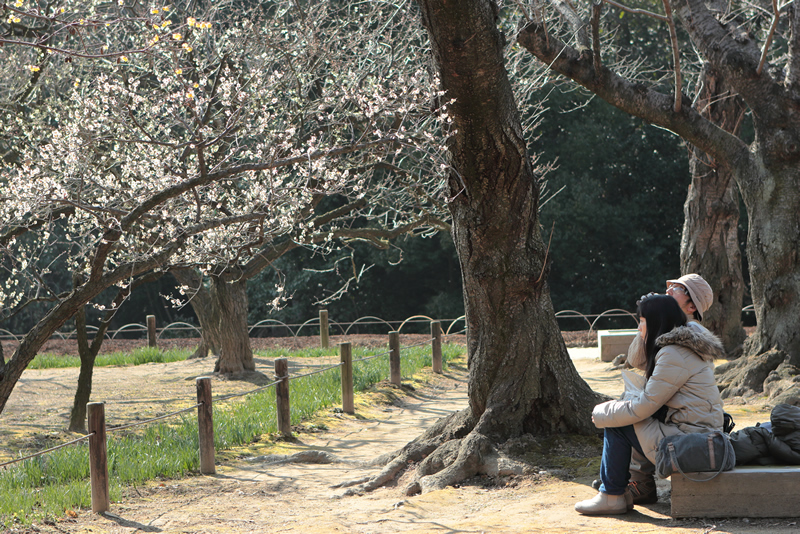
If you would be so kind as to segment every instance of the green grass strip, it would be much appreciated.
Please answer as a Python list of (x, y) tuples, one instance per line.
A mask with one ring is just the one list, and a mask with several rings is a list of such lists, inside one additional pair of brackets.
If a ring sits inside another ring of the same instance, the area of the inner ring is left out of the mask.
[[(90, 507), (88, 444), (84, 441), (0, 470), (0, 525), (6, 528), (62, 517), (67, 509)], [(146, 425), (118, 433), (109, 432), (107, 447), (111, 500), (119, 500), (123, 486), (143, 483), (149, 480), (181, 477), (199, 470), (197, 419), (188, 413), (182, 415), (173, 422)], [(217, 402), (214, 407), (215, 449), (222, 450), (248, 444), (263, 435), (277, 433), (275, 392), (270, 388), (227, 402)], [(340, 369), (336, 368), (290, 380), (291, 424), (297, 424), (322, 410), (341, 403)], [(354, 364), (354, 390), (364, 391), (389, 376), (389, 354)], [(409, 378), (431, 363), (430, 346), (420, 346), (401, 350), (401, 375)], [(338, 352), (334, 349), (310, 349), (296, 352), (270, 351), (269, 358), (284, 356), (293, 359), (308, 357), (331, 357), (331, 364), (338, 363)], [(443, 365), (464, 352), (463, 346), (443, 345)], [(355, 361), (384, 350), (355, 348), (353, 356)]]
[[(185, 360), (192, 354), (192, 350), (186, 349), (174, 349), (162, 350), (156, 347), (141, 347), (128, 353), (120, 352), (98, 355), (95, 360), (95, 367), (134, 365), (140, 365), (148, 363), (166, 363)], [(80, 358), (76, 356), (62, 356), (48, 353), (37, 355), (28, 367), (30, 369), (42, 369), (57, 368), (80, 367)]]

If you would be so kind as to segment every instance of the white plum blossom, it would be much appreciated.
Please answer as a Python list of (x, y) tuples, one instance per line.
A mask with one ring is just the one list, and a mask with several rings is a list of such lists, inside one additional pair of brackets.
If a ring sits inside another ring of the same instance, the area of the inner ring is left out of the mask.
[[(324, 210), (343, 209), (344, 217), (390, 231), (430, 217), (446, 219), (445, 177), (448, 171), (445, 144), (450, 133), (439, 84), (423, 51), (424, 33), (412, 11), (385, 0), (350, 6), (346, 3), (320, 3), (301, 13), (302, 4), (289, 0), (272, 1), (269, 14), (243, 11), (239, 3), (217, 2), (192, 7), (155, 5), (138, 12), (136, 6), (90, 0), (65, 0), (53, 16), (59, 29), (49, 42), (55, 52), (43, 63), (36, 48), (21, 42), (3, 47), (7, 60), (0, 65), (0, 251), (0, 321), (44, 291), (57, 307), (59, 290), (47, 287), (58, 269), (84, 274), (90, 282), (126, 288), (137, 275), (174, 266), (196, 267), (206, 273), (243, 267), (264, 248), (282, 240), (328, 250), (337, 239), (353, 237), (352, 224), (337, 224), (341, 216), (323, 219)], [(42, 66), (36, 71), (22, 68), (26, 65)]]

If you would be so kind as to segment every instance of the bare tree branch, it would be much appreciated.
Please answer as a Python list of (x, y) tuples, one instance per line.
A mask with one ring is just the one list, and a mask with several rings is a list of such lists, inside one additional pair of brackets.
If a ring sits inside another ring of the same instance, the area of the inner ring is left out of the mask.
[(673, 57), (674, 81), (674, 111), (679, 114), (681, 110), (682, 84), (680, 62), (679, 47), (676, 28), (672, 15), (670, 0), (662, 0), (664, 6), (668, 24)]

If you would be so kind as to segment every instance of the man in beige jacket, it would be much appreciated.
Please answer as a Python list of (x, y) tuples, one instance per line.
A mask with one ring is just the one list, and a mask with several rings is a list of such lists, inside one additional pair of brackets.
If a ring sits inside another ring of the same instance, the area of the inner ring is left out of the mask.
[[(691, 273), (674, 280), (667, 280), (667, 288), (666, 293), (675, 299), (686, 316), (688, 325), (699, 332), (709, 332), (700, 322), (703, 315), (713, 303), (713, 292), (709, 284), (699, 275)], [(628, 487), (633, 497), (634, 504), (651, 504), (657, 502), (656, 484), (654, 476), (655, 466), (633, 448), (630, 469), (631, 477)], [(628, 350), (628, 362), (631, 366), (645, 371), (646, 360), (643, 345), (639, 336), (635, 336)]]

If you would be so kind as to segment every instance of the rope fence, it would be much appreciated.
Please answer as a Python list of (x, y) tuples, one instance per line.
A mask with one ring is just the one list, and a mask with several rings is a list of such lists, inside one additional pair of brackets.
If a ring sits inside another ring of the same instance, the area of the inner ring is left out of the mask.
[(361, 362), (366, 361), (382, 356), (389, 355), (391, 351), (386, 351), (384, 352), (365, 357), (359, 359), (353, 360), (354, 364), (356, 362)]
[(405, 346), (404, 348), (411, 348), (423, 345), (426, 345), (432, 342), (433, 340), (433, 338), (414, 344)]
[[(200, 467), (200, 474), (212, 474), (216, 473), (213, 419), (213, 403), (210, 377), (197, 377), (196, 382), (197, 402), (192, 406), (150, 419), (120, 426), (107, 426), (105, 416), (105, 402), (91, 402), (87, 404), (88, 424), (88, 433), (72, 441), (20, 458), (0, 464), (0, 468), (31, 459), (74, 444), (88, 440), (92, 511), (96, 513), (107, 512), (110, 507), (108, 466), (106, 446), (106, 432), (115, 432), (159, 421), (197, 409)], [(341, 376), (342, 412), (354, 415), (353, 363), (389, 355), (390, 382), (397, 386), (401, 385), (399, 331), (389, 332), (390, 350), (353, 361), (351, 344), (347, 342), (339, 343), (340, 363), (291, 377), (288, 372), (288, 362), (286, 358), (275, 358), (274, 363), (276, 381), (249, 391), (218, 397), (215, 402), (220, 402), (254, 393), (274, 386), (276, 390), (276, 413), (278, 430), (283, 437), (291, 437), (292, 433), (290, 420), (289, 381), (340, 368)], [(440, 321), (431, 321), (431, 339), (402, 348), (409, 349), (430, 343), (433, 373), (442, 374), (442, 330)]]
[(236, 393), (216, 398), (216, 402), (224, 401), (232, 398), (246, 396), (269, 388), (278, 384), (281, 380), (277, 380), (273, 382), (246, 392)]
[(173, 412), (142, 421), (138, 421), (130, 424), (118, 426), (107, 427), (107, 432), (114, 432), (131, 428), (151, 423), (157, 421), (166, 419), (192, 410), (201, 404), (198, 403), (192, 406)]
[(4, 467), (12, 464), (17, 463), (40, 456), (82, 441), (88, 440), (90, 435), (86, 435), (73, 440), (38, 452), (30, 455), (2, 463), (0, 463), (0, 467)]
[(312, 371), (307, 373), (293, 376), (290, 376), (289, 379), (296, 379), (305, 377), (320, 373), (322, 372), (341, 367), (343, 364), (341, 363), (324, 368), (317, 370)]

